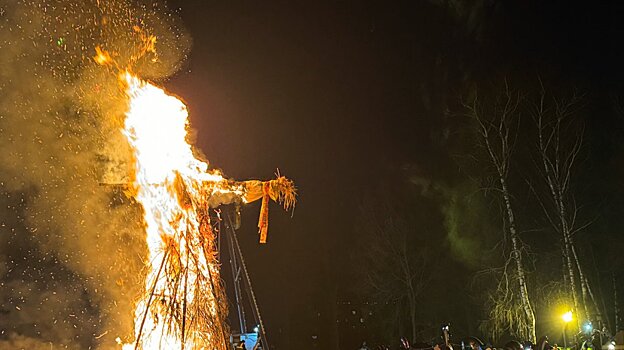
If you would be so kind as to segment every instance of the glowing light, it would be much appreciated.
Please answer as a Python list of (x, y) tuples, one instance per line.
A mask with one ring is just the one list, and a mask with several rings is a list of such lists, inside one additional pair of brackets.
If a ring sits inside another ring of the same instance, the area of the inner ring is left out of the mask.
[[(241, 183), (227, 180), (217, 171), (209, 171), (207, 163), (196, 158), (187, 140), (188, 114), (183, 102), (163, 90), (124, 71), (120, 76), (129, 100), (123, 132), (133, 152), (134, 165), (129, 192), (143, 208), (148, 258), (146, 262), (147, 274), (143, 294), (137, 304), (134, 317), (135, 335), (134, 343), (126, 343), (120, 338), (115, 339), (123, 350), (152, 349), (200, 349), (227, 350), (225, 322), (227, 308), (216, 256), (217, 248), (209, 214), (209, 208), (236, 201), (245, 203), (262, 199), (261, 216), (258, 224), (261, 242), (265, 243), (268, 224), (268, 198), (283, 204), (285, 210), (295, 207), (296, 189), (293, 182), (278, 174), (276, 180), (264, 181), (252, 180)], [(134, 27), (135, 31), (140, 32), (143, 45), (130, 61), (135, 61), (148, 52), (155, 53), (156, 37)], [(107, 51), (96, 46), (96, 54), (93, 58), (98, 64), (120, 69), (118, 64)]]
[(587, 322), (583, 324), (583, 330), (587, 333), (591, 333), (593, 330), (593, 326), (591, 322), (589, 321), (587, 321)]
[(113, 61), (112, 60), (109, 54), (98, 46), (97, 48), (96, 46), (96, 55), (94, 59), (97, 63), (101, 65), (109, 64)]
[(568, 311), (562, 315), (562, 318), (565, 323), (569, 323), (570, 322), (573, 320), (573, 315), (572, 311)]
[(166, 94), (162, 89), (141, 80), (126, 72), (123, 76), (130, 101), (123, 132), (134, 152), (135, 162), (133, 189), (135, 198), (143, 206), (147, 245), (149, 251), (148, 272), (145, 284), (145, 292), (135, 311), (135, 334), (138, 344), (125, 344), (124, 349), (137, 347), (143, 349), (173, 349), (180, 348), (225, 350), (224, 304), (218, 266), (215, 256), (214, 236), (208, 218), (208, 200), (215, 194), (231, 194), (242, 197), (244, 189), (225, 180), (218, 172), (209, 172), (207, 163), (194, 157), (191, 146), (187, 142), (188, 113), (185, 105), (176, 97)]

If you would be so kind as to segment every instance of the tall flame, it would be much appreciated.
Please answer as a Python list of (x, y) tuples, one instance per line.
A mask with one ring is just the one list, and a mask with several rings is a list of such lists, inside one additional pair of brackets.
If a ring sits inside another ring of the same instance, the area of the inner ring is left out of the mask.
[(135, 161), (133, 188), (135, 197), (143, 207), (149, 253), (148, 271), (144, 295), (138, 304), (135, 314), (135, 344), (125, 344), (124, 349), (226, 349), (225, 310), (224, 296), (215, 255), (216, 250), (214, 237), (208, 214), (208, 199), (214, 195), (232, 194), (242, 198), (244, 191), (243, 186), (226, 180), (217, 172), (208, 172), (208, 164), (196, 158), (187, 142), (188, 113), (185, 105), (177, 98), (167, 94), (161, 89), (126, 72), (124, 78), (130, 103), (125, 122), (124, 133), (134, 151)]
[[(134, 153), (134, 165), (131, 188), (133, 195), (143, 207), (148, 254), (145, 290), (135, 309), (135, 341), (131, 344), (122, 344), (121, 338), (117, 340), (124, 350), (139, 349), (196, 349), (227, 350), (228, 339), (226, 327), (227, 305), (219, 273), (215, 235), (210, 220), (209, 210), (220, 205), (235, 202), (246, 203), (262, 199), (261, 217), (258, 224), (261, 243), (265, 243), (268, 225), (268, 198), (280, 203), (287, 209), (294, 208), (296, 201), (296, 189), (292, 181), (278, 174), (276, 179), (268, 181), (251, 180), (242, 182), (227, 180), (217, 171), (209, 171), (208, 164), (195, 157), (187, 141), (188, 113), (183, 102), (163, 90), (124, 71), (120, 76), (129, 100), (123, 132)], [(108, 52), (97, 46), (95, 60), (98, 64), (110, 66), (119, 71), (117, 63)], [(133, 62), (147, 52), (155, 53), (154, 46), (156, 39), (153, 35), (141, 35), (144, 44), (133, 58)]]

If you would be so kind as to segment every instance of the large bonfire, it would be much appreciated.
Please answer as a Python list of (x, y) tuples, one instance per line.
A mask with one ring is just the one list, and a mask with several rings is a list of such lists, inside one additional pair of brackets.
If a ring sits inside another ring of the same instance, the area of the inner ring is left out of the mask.
[[(217, 171), (210, 171), (207, 163), (195, 157), (187, 141), (188, 115), (186, 107), (178, 98), (168, 94), (162, 89), (123, 70), (120, 75), (129, 103), (123, 131), (134, 153), (134, 167), (129, 192), (143, 206), (147, 247), (149, 254), (146, 264), (147, 272), (144, 293), (136, 305), (134, 343), (122, 345), (124, 349), (227, 349), (229, 336), (225, 320), (227, 316), (226, 303), (216, 255), (215, 231), (210, 221), (210, 210), (220, 205), (235, 202), (247, 203), (262, 198), (262, 206), (259, 223), (260, 242), (266, 241), (269, 198), (282, 203), (287, 210), (295, 205), (295, 188), (291, 181), (279, 175), (276, 180), (236, 182), (225, 178)], [(100, 49), (95, 59), (99, 64), (111, 64), (110, 56)]]

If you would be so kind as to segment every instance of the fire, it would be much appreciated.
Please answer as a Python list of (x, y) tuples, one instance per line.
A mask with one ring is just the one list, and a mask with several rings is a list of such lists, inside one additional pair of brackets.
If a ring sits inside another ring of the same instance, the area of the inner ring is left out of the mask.
[(208, 172), (208, 164), (194, 157), (191, 146), (186, 142), (188, 119), (187, 107), (177, 98), (167, 94), (160, 88), (125, 73), (124, 77), (130, 102), (129, 109), (126, 115), (124, 133), (133, 149), (135, 156), (134, 190), (136, 199), (143, 206), (149, 255), (148, 274), (145, 285), (145, 294), (138, 304), (135, 314), (135, 331), (136, 343), (125, 348), (162, 349), (226, 349), (224, 322), (224, 304), (218, 264), (215, 258), (214, 236), (208, 220), (208, 199), (215, 195), (232, 194), (242, 198), (244, 191), (242, 185), (229, 182), (219, 174)]
[[(226, 179), (217, 171), (210, 171), (207, 163), (195, 157), (187, 141), (188, 113), (183, 102), (158, 87), (124, 71), (120, 76), (129, 101), (123, 132), (134, 153), (134, 166), (130, 188), (131, 194), (143, 207), (148, 258), (146, 262), (147, 274), (143, 294), (137, 304), (134, 320), (134, 342), (128, 345), (117, 339), (124, 350), (137, 349), (197, 349), (226, 350), (229, 336), (226, 328), (227, 304), (220, 277), (215, 234), (210, 221), (209, 211), (221, 205), (235, 202), (246, 203), (262, 199), (261, 216), (258, 224), (261, 244), (266, 242), (268, 226), (268, 199), (279, 201), (285, 209), (294, 208), (296, 200), (296, 189), (292, 181), (278, 174), (277, 179), (266, 181), (254, 180), (239, 182)], [(105, 51), (97, 47), (94, 61), (120, 69), (114, 59)], [(141, 36), (146, 43), (141, 52), (154, 52), (155, 36)]]
[(109, 54), (98, 46), (97, 48), (96, 46), (96, 55), (94, 59), (97, 63), (101, 65), (110, 64), (112, 60)]

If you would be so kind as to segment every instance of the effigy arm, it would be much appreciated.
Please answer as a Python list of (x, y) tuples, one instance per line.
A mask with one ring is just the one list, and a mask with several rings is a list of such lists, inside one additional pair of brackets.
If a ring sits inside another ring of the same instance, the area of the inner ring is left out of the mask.
[(285, 210), (294, 209), (296, 202), (296, 188), (292, 180), (290, 180), (283, 176), (278, 176), (277, 179), (266, 181), (250, 180), (243, 182), (245, 192), (243, 199), (246, 204), (257, 200), (262, 199), (261, 209), (258, 223), (258, 227), (260, 236), (260, 243), (266, 243), (268, 231), (268, 207), (269, 198), (277, 202), (283, 206)]

